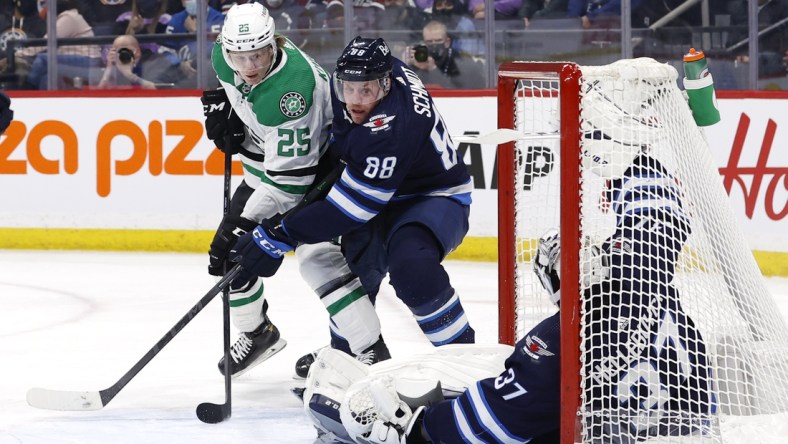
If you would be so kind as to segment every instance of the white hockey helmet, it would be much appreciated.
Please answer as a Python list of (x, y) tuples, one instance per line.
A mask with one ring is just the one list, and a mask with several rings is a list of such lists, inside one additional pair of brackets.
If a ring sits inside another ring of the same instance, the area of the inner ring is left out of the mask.
[(662, 127), (654, 117), (649, 115), (647, 102), (640, 101), (640, 94), (637, 87), (627, 83), (614, 82), (604, 85), (598, 82), (591, 82), (586, 85), (582, 101), (581, 125), (582, 141), (582, 159), (584, 167), (606, 179), (621, 177), (629, 167), (636, 156), (642, 153), (661, 138)]
[(258, 50), (270, 46), (273, 52), (271, 65), (271, 69), (276, 62), (277, 48), (275, 37), (275, 23), (269, 12), (262, 4), (254, 2), (234, 5), (227, 12), (221, 33), (221, 40), (225, 60), (232, 69), (238, 71), (227, 52), (245, 52)]

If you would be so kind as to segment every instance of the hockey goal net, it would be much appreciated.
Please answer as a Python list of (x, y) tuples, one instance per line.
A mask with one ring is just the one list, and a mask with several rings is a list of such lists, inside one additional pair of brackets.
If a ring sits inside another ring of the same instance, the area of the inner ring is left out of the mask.
[(721, 443), (750, 442), (788, 442), (788, 329), (736, 224), (702, 130), (696, 126), (678, 85), (676, 69), (649, 59), (634, 59), (603, 66), (580, 66), (570, 63), (514, 62), (502, 65), (498, 79), (499, 127), (517, 130), (517, 140), (499, 146), (499, 207), (500, 341), (512, 344), (543, 318), (557, 310), (534, 273), (533, 262), (540, 237), (553, 227), (560, 233), (562, 443), (698, 442)]

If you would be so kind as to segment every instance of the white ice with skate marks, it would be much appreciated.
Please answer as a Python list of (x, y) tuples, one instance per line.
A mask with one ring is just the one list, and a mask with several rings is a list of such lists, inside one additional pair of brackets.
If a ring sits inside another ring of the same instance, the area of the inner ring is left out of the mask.
[[(292, 379), (294, 363), (300, 356), (328, 343), (327, 316), (322, 306), (300, 278), (293, 257), (287, 257), (278, 275), (266, 282), (266, 294), (271, 305), (270, 316), (289, 343), (284, 350), (233, 382), (233, 415), (228, 421), (215, 425), (202, 424), (195, 416), (195, 407), (202, 402), (224, 403), (223, 379), (216, 367), (222, 353), (221, 307), (218, 298), (209, 305), (102, 410), (83, 412), (59, 412), (31, 408), (24, 399), (30, 387), (93, 392), (109, 387), (148, 351), (215, 282), (206, 272), (207, 258), (199, 254), (146, 254), (136, 253), (0, 251), (0, 354), (2, 361), (0, 384), (0, 444), (105, 443), (131, 444), (240, 443), (313, 444), (316, 434), (290, 389), (299, 382)], [(493, 263), (448, 262), (446, 266), (480, 342), (490, 344), (497, 341), (497, 267)], [(378, 302), (384, 336), (394, 357), (430, 351), (432, 347), (424, 338), (406, 308), (394, 296), (386, 283)], [(740, 443), (788, 443), (788, 424), (752, 417), (744, 424), (722, 421), (724, 437), (730, 432)], [(768, 279), (769, 290), (777, 297), (782, 314), (788, 318), (788, 278)]]

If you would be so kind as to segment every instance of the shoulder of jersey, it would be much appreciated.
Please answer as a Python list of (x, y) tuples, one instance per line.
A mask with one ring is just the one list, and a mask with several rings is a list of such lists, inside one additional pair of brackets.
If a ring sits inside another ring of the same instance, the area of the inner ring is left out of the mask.
[(247, 99), (253, 103), (253, 108), (259, 121), (266, 126), (276, 126), (289, 121), (303, 118), (310, 110), (314, 102), (315, 94), (327, 94), (327, 83), (322, 86), (322, 92), (318, 83), (326, 81), (320, 77), (319, 72), (313, 68), (312, 62), (304, 54), (288, 41), (283, 48), (285, 55), (284, 64), (280, 64), (276, 72), (261, 85), (253, 89)]

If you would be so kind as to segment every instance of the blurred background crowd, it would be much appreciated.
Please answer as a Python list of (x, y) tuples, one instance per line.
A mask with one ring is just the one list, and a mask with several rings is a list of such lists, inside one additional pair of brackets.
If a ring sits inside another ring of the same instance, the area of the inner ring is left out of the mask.
[[(567, 60), (588, 65), (605, 64), (623, 58), (646, 56), (675, 65), (681, 74), (681, 57), (691, 46), (705, 51), (718, 89), (788, 90), (788, 0), (297, 0), (256, 0), (264, 4), (274, 17), (277, 29), (330, 72), (342, 48), (356, 35), (385, 38), (396, 56), (412, 66), (429, 87), (453, 89), (474, 89), (495, 87), (498, 64), (514, 60)], [(0, 2), (0, 87), (9, 90), (46, 90), (124, 88), (210, 88), (216, 85), (210, 62), (210, 50), (230, 6), (250, 0), (5, 0)]]

